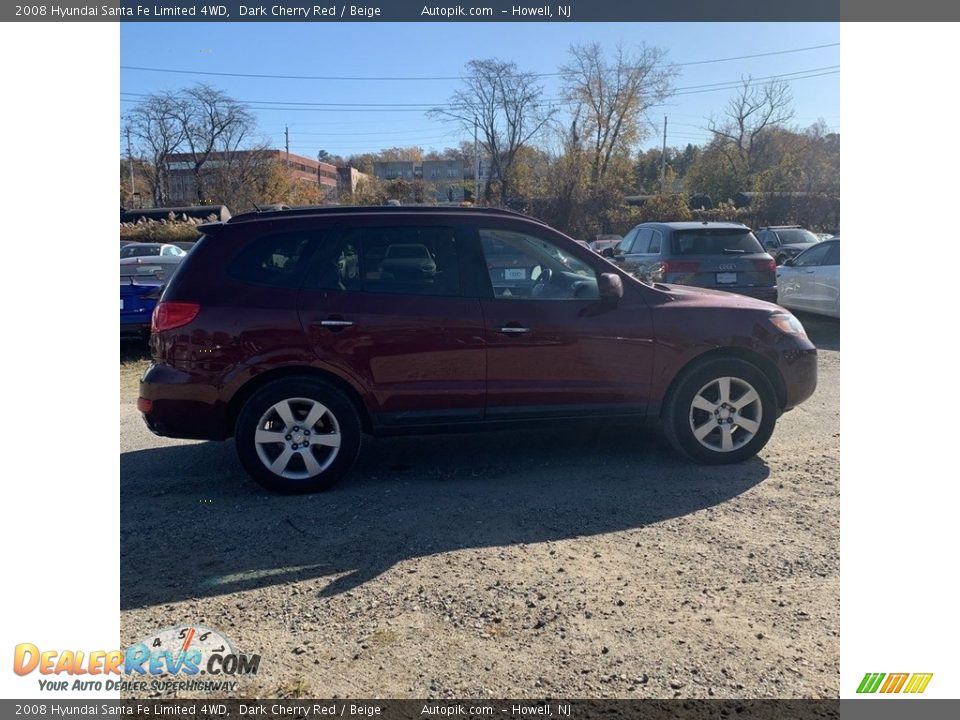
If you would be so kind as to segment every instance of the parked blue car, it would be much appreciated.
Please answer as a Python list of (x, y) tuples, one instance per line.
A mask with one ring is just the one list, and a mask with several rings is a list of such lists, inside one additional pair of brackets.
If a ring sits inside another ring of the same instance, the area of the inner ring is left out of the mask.
[(153, 256), (122, 259), (120, 263), (120, 339), (143, 340), (149, 339), (151, 316), (165, 284), (182, 259), (180, 256), (162, 257)]

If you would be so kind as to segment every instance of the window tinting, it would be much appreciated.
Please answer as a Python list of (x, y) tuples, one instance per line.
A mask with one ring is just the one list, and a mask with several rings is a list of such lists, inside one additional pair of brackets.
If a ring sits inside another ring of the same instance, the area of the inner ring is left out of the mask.
[(306, 257), (314, 249), (313, 241), (319, 234), (315, 231), (299, 231), (266, 235), (251, 242), (235, 259), (229, 267), (228, 274), (235, 278), (253, 283), (285, 287), (296, 286), (299, 271)]
[(735, 229), (718, 229), (702, 229), (675, 231), (672, 238), (672, 250), (674, 254), (683, 255), (718, 255), (760, 253), (765, 252), (751, 231)]
[(347, 230), (328, 240), (319, 254), (313, 277), (307, 279), (307, 284), (312, 287), (360, 292), (399, 294), (455, 296), (460, 294), (459, 272), (455, 232), (454, 228), (405, 226), (401, 227), (370, 227)]

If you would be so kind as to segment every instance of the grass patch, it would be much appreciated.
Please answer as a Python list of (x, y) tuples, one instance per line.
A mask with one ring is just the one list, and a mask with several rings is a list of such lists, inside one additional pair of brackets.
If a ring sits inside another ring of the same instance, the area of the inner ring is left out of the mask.
[(395, 631), (387, 629), (376, 629), (371, 635), (369, 640), (372, 645), (381, 647), (396, 643), (399, 639), (398, 635)]
[(310, 686), (304, 678), (293, 678), (282, 683), (278, 686), (278, 696), (281, 698), (287, 698), (298, 699), (310, 696)]

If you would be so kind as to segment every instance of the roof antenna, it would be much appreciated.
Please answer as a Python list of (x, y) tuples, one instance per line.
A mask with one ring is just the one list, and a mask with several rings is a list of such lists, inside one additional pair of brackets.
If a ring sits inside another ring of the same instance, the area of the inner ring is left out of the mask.
[(254, 202), (252, 202), (252, 204), (257, 212), (259, 213), (262, 212), (261, 208)]

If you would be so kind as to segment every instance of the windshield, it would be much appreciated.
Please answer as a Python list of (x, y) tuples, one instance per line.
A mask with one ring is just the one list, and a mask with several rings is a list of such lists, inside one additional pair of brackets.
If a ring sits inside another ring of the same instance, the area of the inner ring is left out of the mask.
[(816, 243), (820, 241), (819, 237), (810, 231), (803, 229), (785, 229), (776, 231), (782, 244), (797, 244)]
[(672, 239), (672, 249), (674, 254), (683, 255), (714, 255), (760, 253), (764, 252), (754, 234), (746, 229), (715, 229), (706, 229), (683, 230), (674, 232)]

